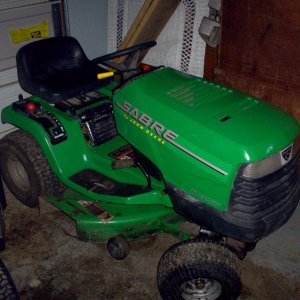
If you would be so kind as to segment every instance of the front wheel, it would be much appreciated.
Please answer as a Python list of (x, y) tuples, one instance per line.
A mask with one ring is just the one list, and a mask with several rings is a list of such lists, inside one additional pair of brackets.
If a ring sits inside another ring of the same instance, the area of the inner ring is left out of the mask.
[(212, 300), (219, 299), (234, 300), (240, 295), (241, 283), (237, 265), (238, 263), (237, 259), (233, 253), (223, 246), (213, 241), (207, 240), (191, 240), (182, 242), (173, 246), (165, 252), (160, 261), (158, 267), (158, 287), (163, 299), (174, 300), (180, 299), (189, 300)]
[(130, 247), (126, 239), (123, 235), (118, 235), (113, 237), (112, 237), (108, 240), (107, 245), (107, 249), (111, 256), (116, 259), (118, 260), (122, 260), (126, 258), (129, 255), (130, 251)]

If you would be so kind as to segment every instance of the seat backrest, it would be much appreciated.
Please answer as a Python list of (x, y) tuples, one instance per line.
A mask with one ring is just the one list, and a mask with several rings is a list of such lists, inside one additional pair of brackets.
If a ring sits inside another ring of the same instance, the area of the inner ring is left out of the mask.
[(72, 37), (55, 37), (31, 43), (21, 48), (17, 54), (17, 64), (19, 80), (22, 88), (22, 80), (24, 77), (37, 78), (44, 78), (44, 72), (51, 72), (50, 68), (63, 69), (75, 69), (80, 67), (88, 62), (88, 60), (78, 41)]
[(19, 80), (21, 87), (25, 90), (30, 89), (31, 84), (28, 85), (29, 81), (37, 79), (45, 79), (53, 69), (59, 70), (74, 69), (78, 69), (88, 62), (88, 60), (78, 41), (72, 37), (54, 37), (43, 40), (40, 40), (26, 45), (19, 50), (17, 54), (17, 67)]

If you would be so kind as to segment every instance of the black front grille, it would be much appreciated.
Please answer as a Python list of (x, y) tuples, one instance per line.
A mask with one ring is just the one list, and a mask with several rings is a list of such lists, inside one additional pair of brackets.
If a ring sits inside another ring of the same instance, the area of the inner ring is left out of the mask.
[(223, 211), (217, 210), (196, 199), (169, 183), (167, 183), (167, 189), (175, 210), (186, 218), (211, 231), (219, 233), (237, 240), (248, 242), (256, 242), (277, 229), (285, 223), (290, 217), (298, 204), (300, 196), (300, 186), (298, 176), (298, 155), (287, 164), (276, 172), (258, 179), (249, 179), (242, 176), (243, 171), (247, 165), (242, 166), (239, 170), (233, 185), (229, 206), (227, 211)]
[(245, 167), (240, 169), (236, 178), (231, 196), (230, 205), (230, 214), (226, 217), (232, 222), (237, 223), (241, 226), (250, 229), (255, 229), (260, 232), (260, 236), (265, 236), (278, 228), (288, 220), (299, 202), (300, 192), (298, 174), (298, 154), (286, 165), (277, 171), (273, 173), (258, 179), (251, 179), (243, 177), (242, 174)]

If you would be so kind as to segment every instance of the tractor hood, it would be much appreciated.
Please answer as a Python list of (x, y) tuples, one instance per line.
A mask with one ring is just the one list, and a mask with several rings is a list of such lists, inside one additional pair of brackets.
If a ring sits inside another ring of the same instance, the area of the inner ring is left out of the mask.
[[(194, 76), (188, 75), (170, 68), (162, 68), (137, 78), (128, 83), (115, 93), (114, 100), (117, 128), (121, 135), (146, 156), (161, 170), (166, 180), (177, 186), (184, 187), (183, 190), (203, 200), (202, 195), (195, 186), (199, 181), (202, 185), (219, 183), (229, 186), (228, 195), (235, 175), (241, 164), (258, 161), (273, 155), (291, 145), (299, 133), (299, 125), (293, 118), (279, 109), (244, 94)], [(183, 182), (182, 176), (195, 179), (195, 185)], [(193, 193), (195, 188), (198, 192)], [(220, 197), (216, 195), (212, 198)]]
[[(293, 118), (279, 109), (259, 100), (225, 87), (212, 83), (200, 78), (185, 74), (170, 68), (164, 68), (132, 81), (119, 92), (118, 99), (119, 108), (123, 107), (124, 111), (128, 110), (129, 116), (137, 120), (144, 112), (145, 120), (149, 118), (159, 124), (148, 124), (159, 135), (163, 135), (165, 130), (169, 130), (176, 135), (175, 141), (182, 145), (198, 148), (196, 153), (206, 157), (213, 155), (224, 161), (235, 161), (240, 163), (260, 160), (281, 150), (293, 142), (299, 132), (299, 125)], [(124, 100), (127, 104), (124, 109)], [(145, 126), (148, 123), (144, 121)]]

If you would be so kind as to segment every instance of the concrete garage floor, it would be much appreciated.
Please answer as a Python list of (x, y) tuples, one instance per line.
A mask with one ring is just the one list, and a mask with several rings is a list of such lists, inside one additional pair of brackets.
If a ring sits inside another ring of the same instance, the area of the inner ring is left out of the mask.
[[(29, 209), (14, 199), (12, 195), (6, 191), (8, 203), (5, 213), (7, 232), (7, 248), (1, 255), (11, 272), (22, 299), (36, 299), (41, 300), (48, 299), (63, 300), (76, 299), (80, 300), (99, 299), (160, 299), (156, 284), (156, 268), (159, 260), (164, 251), (177, 241), (172, 237), (167, 235), (159, 235), (156, 239), (132, 242), (130, 255), (123, 261), (117, 261), (110, 257), (104, 245), (98, 245), (76, 241), (73, 221), (47, 203), (41, 200), (41, 209)], [(300, 219), (300, 205), (291, 219), (283, 228), (261, 241), (255, 250), (247, 256), (242, 265), (243, 273), (242, 277), (243, 290), (239, 300), (267, 300), (300, 299), (300, 248), (299, 237)]]

